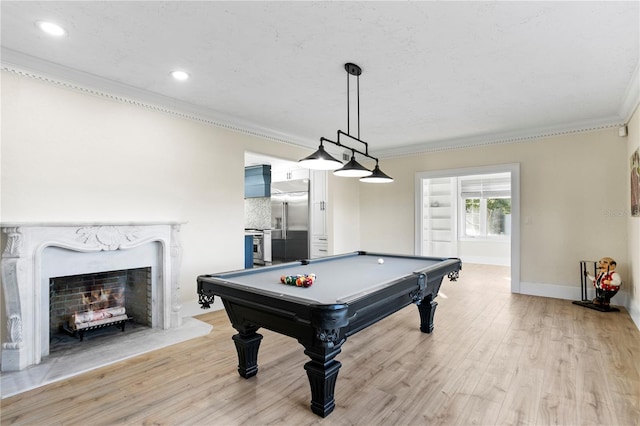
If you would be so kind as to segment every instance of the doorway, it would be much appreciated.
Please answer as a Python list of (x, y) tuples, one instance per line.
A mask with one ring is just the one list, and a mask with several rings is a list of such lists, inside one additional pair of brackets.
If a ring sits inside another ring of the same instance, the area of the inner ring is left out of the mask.
[(520, 293), (520, 223), (519, 164), (499, 165), (416, 173), (415, 189), (416, 195), (416, 222), (415, 251), (416, 255), (444, 257), (460, 257), (463, 262), (510, 266), (511, 293)]

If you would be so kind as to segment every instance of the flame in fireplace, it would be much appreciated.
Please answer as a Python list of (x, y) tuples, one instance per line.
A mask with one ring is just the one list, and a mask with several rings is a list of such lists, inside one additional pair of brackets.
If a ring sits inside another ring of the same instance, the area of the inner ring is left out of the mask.
[(123, 289), (114, 290), (101, 288), (92, 291), (82, 295), (82, 311), (92, 311), (96, 310), (122, 306), (124, 303), (124, 293)]

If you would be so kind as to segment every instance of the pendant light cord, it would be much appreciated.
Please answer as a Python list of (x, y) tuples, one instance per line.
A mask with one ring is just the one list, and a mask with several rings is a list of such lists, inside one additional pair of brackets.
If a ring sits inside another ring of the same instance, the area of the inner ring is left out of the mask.
[(349, 135), (350, 131), (350, 97), (349, 99), (350, 93), (350, 77), (349, 72), (346, 73), (347, 77), (347, 132)]
[[(350, 74), (351, 73), (347, 72), (347, 134), (350, 135)], [(357, 139), (360, 140), (360, 107), (359, 84), (359, 75), (360, 74), (356, 75), (357, 91)]]
[(360, 106), (359, 87), (359, 75), (356, 76), (357, 80), (357, 113), (358, 133), (358, 139), (360, 139)]

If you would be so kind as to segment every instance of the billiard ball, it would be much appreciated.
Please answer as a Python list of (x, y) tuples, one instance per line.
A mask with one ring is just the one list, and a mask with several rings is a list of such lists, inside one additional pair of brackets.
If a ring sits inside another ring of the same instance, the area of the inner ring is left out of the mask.
[(382, 264), (384, 263), (384, 259), (380, 258), (377, 260), (378, 264)]

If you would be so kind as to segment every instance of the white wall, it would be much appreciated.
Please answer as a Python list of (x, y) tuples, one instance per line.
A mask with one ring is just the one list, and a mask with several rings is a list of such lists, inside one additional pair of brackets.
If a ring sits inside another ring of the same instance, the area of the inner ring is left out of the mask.
[[(630, 184), (629, 171), (631, 154), (640, 147), (640, 111), (637, 110), (628, 124), (627, 149), (627, 159), (625, 170), (627, 175), (626, 180), (627, 183), (626, 188), (627, 205), (624, 216), (628, 218), (627, 222), (628, 234), (628, 250), (630, 262), (630, 270), (628, 276), (627, 282), (623, 284), (629, 294), (629, 311), (636, 324), (640, 329), (640, 217), (630, 217)], [(636, 353), (636, 357), (640, 356)]]
[(521, 289), (543, 289), (553, 296), (580, 299), (579, 260), (610, 256), (616, 259), (623, 278), (628, 279), (630, 266), (627, 251), (627, 218), (615, 213), (626, 211), (628, 203), (627, 175), (628, 163), (626, 139), (618, 137), (617, 128), (545, 138), (518, 143), (490, 145), (449, 151), (433, 152), (381, 161), (381, 168), (396, 180), (393, 184), (361, 186), (361, 239), (363, 249), (411, 254), (414, 250), (414, 225), (415, 173), (420, 172), (514, 163), (520, 163), (521, 197)]
[(478, 241), (464, 240), (458, 242), (458, 256), (464, 261), (475, 263), (496, 265), (509, 266), (511, 253), (510, 246), (510, 239), (504, 240), (482, 240)]
[(365, 185), (357, 179), (334, 176), (332, 172), (328, 172), (328, 227), (331, 237), (329, 240), (329, 252), (332, 254), (339, 254), (353, 252), (361, 249), (360, 244), (360, 234), (361, 230), (360, 223), (359, 190), (360, 185)]
[[(307, 150), (246, 135), (119, 101), (66, 88), (2, 71), (1, 187), (2, 199), (0, 214), (1, 222), (39, 222), (136, 221), (163, 220), (187, 222), (182, 228), (183, 261), (180, 285), (184, 313), (201, 313), (196, 301), (196, 277), (201, 274), (243, 268), (244, 164), (244, 150), (264, 153), (283, 158), (301, 158), (309, 154)], [(3, 314), (1, 330), (5, 330)]]

